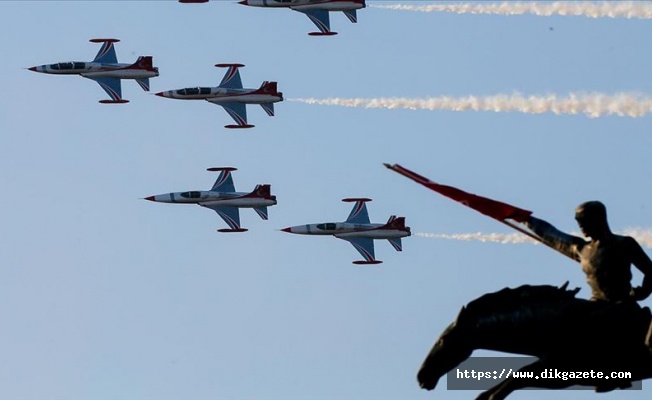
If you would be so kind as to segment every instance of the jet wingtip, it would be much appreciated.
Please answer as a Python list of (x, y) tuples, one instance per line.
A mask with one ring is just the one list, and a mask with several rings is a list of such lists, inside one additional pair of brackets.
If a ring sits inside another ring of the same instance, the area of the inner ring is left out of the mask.
[(313, 36), (333, 36), (338, 34), (338, 32), (329, 31), (325, 32), (318, 31), (320, 32), (312, 32), (308, 33), (308, 35)]
[(116, 43), (121, 41), (119, 39), (111, 38), (93, 38), (95, 39), (90, 39), (89, 42), (96, 43), (103, 43), (105, 42)]
[(224, 233), (239, 233), (246, 232), (249, 230), (246, 228), (234, 228), (232, 229), (227, 228), (223, 229), (218, 229), (217, 232)]
[(354, 261), (351, 263), (358, 265), (373, 265), (380, 264), (383, 262), (380, 260), (366, 260), (362, 261)]

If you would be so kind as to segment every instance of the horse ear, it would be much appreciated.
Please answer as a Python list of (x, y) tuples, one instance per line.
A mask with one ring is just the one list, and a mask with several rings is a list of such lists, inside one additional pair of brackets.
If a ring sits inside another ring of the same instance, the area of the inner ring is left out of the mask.
[(459, 323), (460, 319), (463, 315), (466, 310), (466, 306), (463, 306), (456, 317), (453, 323), (457, 325)]
[(565, 291), (567, 288), (569, 284), (569, 283), (568, 279), (560, 288), (561, 290)]

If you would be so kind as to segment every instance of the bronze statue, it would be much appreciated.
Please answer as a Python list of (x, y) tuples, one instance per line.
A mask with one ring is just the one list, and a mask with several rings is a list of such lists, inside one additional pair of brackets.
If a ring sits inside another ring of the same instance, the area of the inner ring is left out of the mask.
[[(418, 380), (422, 388), (430, 390), (434, 388), (439, 378), (470, 356), (474, 349), (484, 349), (535, 356), (539, 359), (521, 370), (537, 372), (553, 367), (568, 370), (580, 370), (631, 371), (634, 378), (627, 380), (586, 379), (563, 381), (551, 379), (509, 379), (482, 393), (478, 398), (494, 400), (502, 399), (515, 390), (527, 387), (564, 388), (577, 384), (595, 386), (598, 393), (631, 386), (631, 381), (652, 378), (652, 353), (650, 344), (652, 332), (652, 317), (649, 309), (640, 307), (636, 301), (646, 299), (652, 292), (652, 262), (634, 238), (613, 234), (609, 228), (605, 206), (596, 200), (579, 205), (576, 211), (576, 219), (582, 232), (589, 240), (563, 233), (548, 223), (530, 215), (521, 222), (531, 230), (546, 244), (580, 263), (592, 292), (591, 300), (576, 299), (574, 291), (543, 286), (526, 286), (516, 289), (507, 289), (481, 297), (463, 308), (455, 322), (445, 330), (424, 362), (418, 374)], [(632, 287), (631, 264), (644, 274), (642, 286)]]
[[(545, 243), (579, 262), (587, 277), (587, 281), (592, 291), (592, 299), (598, 301), (618, 302), (642, 300), (648, 297), (652, 292), (652, 262), (635, 239), (627, 236), (614, 235), (609, 228), (605, 206), (601, 202), (591, 201), (579, 205), (576, 210), (575, 218), (583, 234), (592, 239), (589, 241), (561, 232), (548, 223), (532, 216), (523, 223), (544, 240)], [(641, 286), (632, 288), (631, 282), (632, 276), (630, 268), (632, 264), (643, 273), (644, 278)]]
[[(630, 371), (634, 376), (628, 380), (601, 380), (509, 379), (480, 395), (480, 399), (498, 400), (504, 398), (514, 390), (526, 387), (564, 388), (577, 384), (593, 386), (600, 392), (629, 387), (631, 381), (652, 378), (652, 317), (649, 309), (640, 307), (637, 302), (646, 298), (652, 293), (652, 261), (633, 238), (613, 234), (609, 228), (605, 206), (597, 200), (585, 203), (576, 208), (576, 219), (587, 240), (561, 232), (548, 223), (532, 216), (531, 211), (435, 182), (398, 164), (384, 164), (390, 169), (438, 193), (500, 222), (556, 250), (580, 263), (592, 292), (592, 300), (576, 299), (575, 292), (548, 286), (524, 286), (485, 295), (465, 306), (456, 320), (444, 331), (424, 362), (417, 377), (421, 387), (430, 390), (435, 387), (439, 378), (468, 358), (475, 349), (483, 349), (535, 356), (539, 359), (522, 370), (537, 371), (552, 367), (580, 371), (600, 368), (604, 371)], [(631, 264), (644, 274), (642, 286), (632, 287)]]
[(519, 371), (533, 371), (536, 375), (547, 369), (554, 368), (564, 371), (628, 371), (632, 373), (631, 379), (593, 379), (589, 378), (570, 380), (509, 378), (481, 394), (477, 399), (488, 400), (498, 400), (506, 398), (512, 391), (529, 387), (560, 389), (575, 385), (596, 386), (596, 391), (603, 392), (631, 386), (631, 382), (652, 378), (652, 353), (643, 344), (644, 337), (652, 319), (649, 309), (643, 308), (638, 318), (628, 324), (631, 330), (614, 329), (606, 323), (604, 318), (595, 316), (598, 303), (574, 297), (579, 289), (571, 290), (549, 286), (525, 286), (514, 289), (504, 289), (498, 292), (484, 295), (463, 307), (455, 321), (447, 327), (435, 344), (420, 368), (417, 377), (421, 387), (428, 390), (434, 389), (439, 379), (469, 357), (474, 350), (482, 349), (534, 356), (539, 360), (524, 367)]

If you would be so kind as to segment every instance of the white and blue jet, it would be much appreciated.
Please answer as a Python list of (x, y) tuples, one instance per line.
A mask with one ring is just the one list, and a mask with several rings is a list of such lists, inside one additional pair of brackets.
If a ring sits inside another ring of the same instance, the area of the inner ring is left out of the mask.
[(268, 220), (268, 207), (277, 204), (276, 196), (271, 195), (271, 186), (267, 184), (258, 184), (252, 192), (236, 192), (231, 173), (238, 169), (231, 167), (217, 167), (206, 169), (210, 171), (219, 171), (220, 174), (211, 189), (207, 191), (192, 191), (168, 193), (146, 197), (145, 200), (157, 202), (187, 204), (196, 204), (213, 210), (229, 225), (229, 229), (219, 229), (218, 232), (244, 232), (248, 230), (240, 226), (239, 208), (253, 208), (263, 220)]
[(194, 87), (158, 92), (157, 96), (168, 98), (186, 100), (204, 100), (222, 106), (233, 119), (237, 125), (226, 125), (225, 128), (251, 128), (255, 126), (247, 123), (246, 104), (259, 104), (269, 116), (274, 116), (274, 103), (283, 101), (283, 93), (277, 91), (277, 82), (264, 81), (259, 89), (249, 89), (243, 88), (239, 70), (244, 64), (216, 64), (215, 67), (228, 68), (220, 84), (216, 87)]
[(361, 9), (366, 7), (365, 0), (241, 0), (238, 4), (257, 7), (273, 7), (277, 8), (281, 7), (286, 8), (303, 13), (317, 26), (320, 32), (310, 32), (309, 35), (316, 36), (327, 36), (336, 35), (337, 33), (330, 30), (330, 22), (329, 13), (342, 11), (352, 23), (357, 23), (357, 10)]
[(350, 242), (365, 259), (352, 262), (359, 265), (370, 264), (378, 264), (383, 261), (375, 259), (374, 246), (374, 240), (387, 239), (397, 251), (402, 251), (402, 238), (411, 236), (410, 228), (405, 226), (405, 217), (397, 217), (393, 214), (385, 224), (371, 223), (365, 203), (372, 200), (368, 198), (346, 198), (341, 201), (355, 203), (346, 221), (342, 222), (312, 224), (295, 226), (282, 229), (284, 232), (309, 235), (330, 235)]
[(153, 66), (152, 56), (141, 56), (132, 64), (118, 63), (114, 45), (119, 39), (90, 39), (91, 43), (102, 43), (102, 46), (92, 62), (63, 62), (32, 67), (27, 69), (36, 72), (61, 75), (78, 75), (96, 81), (112, 99), (98, 101), (104, 104), (113, 104), (128, 103), (128, 100), (122, 99), (121, 86), (121, 79), (134, 79), (146, 91), (150, 90), (149, 78), (160, 76), (157, 68)]
[[(257, 7), (286, 8), (303, 13), (317, 26), (320, 32), (310, 32), (309, 35), (316, 36), (327, 36), (336, 35), (337, 33), (330, 30), (330, 21), (329, 12), (343, 12), (352, 23), (357, 23), (357, 10), (365, 8), (366, 6), (365, 0), (243, 0), (238, 3), (243, 5)], [(179, 0), (180, 3), (205, 3), (209, 0)]]

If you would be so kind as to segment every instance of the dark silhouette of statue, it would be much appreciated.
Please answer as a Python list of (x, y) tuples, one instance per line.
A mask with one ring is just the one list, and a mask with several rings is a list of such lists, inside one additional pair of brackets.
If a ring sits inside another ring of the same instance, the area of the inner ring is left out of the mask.
[[(478, 399), (501, 400), (514, 390), (529, 387), (562, 388), (578, 384), (594, 386), (598, 393), (631, 386), (631, 381), (652, 378), (652, 317), (649, 309), (640, 307), (637, 302), (646, 298), (652, 293), (652, 262), (634, 238), (613, 234), (609, 228), (605, 206), (596, 200), (577, 206), (575, 217), (582, 232), (589, 240), (564, 233), (545, 221), (529, 216), (522, 222), (546, 244), (580, 263), (592, 292), (591, 300), (574, 298), (577, 292), (549, 286), (525, 286), (515, 289), (507, 289), (480, 297), (463, 308), (458, 317), (443, 333), (424, 362), (418, 374), (418, 380), (422, 388), (430, 390), (434, 388), (439, 378), (468, 358), (476, 348), (534, 356), (539, 360), (523, 368), (528, 371), (541, 371), (547, 368), (557, 368), (569, 371), (593, 370), (612, 371), (632, 371), (633, 377), (628, 380), (587, 379), (562, 381), (553, 379), (509, 379), (482, 393)], [(632, 287), (632, 264), (644, 274), (641, 286)]]
[[(587, 277), (587, 281), (592, 291), (592, 299), (597, 301), (622, 302), (642, 300), (648, 297), (652, 292), (652, 262), (634, 238), (612, 234), (608, 224), (606, 209), (602, 203), (597, 201), (590, 201), (577, 206), (575, 218), (583, 234), (592, 240), (587, 240), (561, 232), (547, 222), (531, 216), (524, 223), (550, 246), (578, 261)], [(632, 278), (631, 269), (632, 264), (643, 273), (644, 278), (641, 286), (632, 288), (631, 282)]]
[[(481, 349), (533, 356), (538, 360), (524, 367), (519, 371), (531, 371), (539, 375), (542, 371), (556, 368), (561, 371), (627, 371), (633, 373), (630, 379), (609, 379), (589, 378), (561, 380), (557, 379), (541, 379), (509, 378), (481, 394), (477, 399), (488, 400), (502, 400), (515, 390), (531, 387), (561, 389), (575, 385), (592, 386), (601, 392), (630, 387), (633, 381), (652, 378), (652, 352), (642, 344), (652, 317), (648, 308), (642, 309), (636, 323), (630, 324), (631, 331), (620, 330), (604, 323), (604, 318), (598, 317), (602, 324), (596, 324), (593, 310), (596, 303), (589, 300), (574, 298), (579, 289), (568, 290), (564, 287), (525, 285), (514, 289), (507, 288), (498, 292), (486, 294), (464, 306), (455, 321), (444, 330), (420, 368), (417, 378), (421, 387), (428, 390), (434, 389), (439, 379), (469, 357), (475, 349)], [(607, 353), (601, 350), (609, 347)]]

